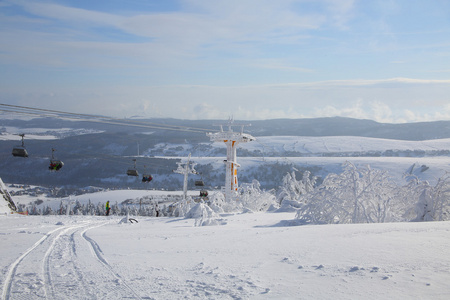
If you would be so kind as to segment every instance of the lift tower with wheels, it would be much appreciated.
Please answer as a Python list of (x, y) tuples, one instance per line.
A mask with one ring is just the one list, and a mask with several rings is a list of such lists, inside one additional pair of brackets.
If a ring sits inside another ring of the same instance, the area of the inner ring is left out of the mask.
[[(236, 156), (236, 149), (238, 144), (241, 143), (253, 141), (256, 139), (249, 134), (243, 133), (243, 129), (245, 125), (232, 124), (235, 122), (231, 119), (230, 119), (227, 125), (228, 127), (228, 131), (223, 131), (223, 125), (217, 125), (220, 126), (220, 131), (216, 133), (207, 133), (207, 136), (209, 136), (211, 141), (218, 142), (225, 142), (227, 149), (227, 157), (224, 161), (226, 167), (225, 180), (225, 185), (222, 189), (225, 195), (225, 200), (229, 202), (234, 199), (237, 192), (238, 187), (237, 168), (241, 166), (237, 163)], [(241, 132), (234, 132), (232, 128), (234, 126), (241, 126)]]
[(187, 200), (187, 193), (188, 175), (191, 174), (197, 174), (197, 173), (193, 167), (197, 164), (190, 161), (191, 155), (190, 153), (189, 155), (186, 163), (177, 162), (178, 167), (175, 171), (174, 169), (173, 172), (184, 175), (183, 188), (183, 200)]

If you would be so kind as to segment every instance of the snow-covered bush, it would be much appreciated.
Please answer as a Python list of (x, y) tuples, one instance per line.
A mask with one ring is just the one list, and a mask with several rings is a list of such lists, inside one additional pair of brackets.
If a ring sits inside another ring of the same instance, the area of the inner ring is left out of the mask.
[(213, 193), (208, 196), (209, 200), (209, 206), (213, 211), (217, 213), (221, 213), (225, 212), (224, 208), (225, 206), (225, 209), (228, 209), (228, 207), (225, 201), (225, 197), (223, 193), (219, 192), (214, 192), (216, 193)]
[(311, 175), (310, 171), (305, 171), (302, 176), (301, 180), (296, 179), (295, 171), (292, 171), (292, 173), (287, 173), (283, 178), (281, 187), (277, 197), (277, 201), (280, 205), (279, 212), (294, 212), (298, 210), (302, 205), (300, 202), (307, 194), (313, 192), (317, 181), (317, 177)]
[(413, 210), (409, 211), (410, 216), (412, 211), (415, 216), (414, 221), (445, 221), (450, 220), (450, 174), (446, 173), (445, 175), (439, 178), (435, 186), (431, 186), (428, 182), (416, 179), (411, 181), (409, 187), (411, 191), (415, 194), (415, 198), (416, 204)]
[(276, 198), (273, 190), (269, 191), (261, 190), (260, 184), (256, 179), (250, 184), (242, 184), (238, 189), (234, 196), (234, 199), (230, 201), (225, 201), (224, 194), (220, 192), (214, 193), (209, 196), (209, 206), (214, 212), (219, 213), (245, 212), (252, 211), (256, 212), (259, 211), (266, 211), (277, 206)]
[(185, 217), (186, 215), (191, 209), (196, 204), (191, 197), (188, 196), (187, 198), (182, 200), (175, 204), (173, 211), (172, 216), (177, 217)]
[(225, 225), (226, 221), (223, 219), (219, 217), (219, 215), (214, 212), (207, 204), (203, 203), (198, 203), (192, 207), (186, 214), (185, 218), (192, 218), (196, 219), (195, 224), (195, 226), (204, 226), (221, 225)]
[(391, 210), (396, 199), (395, 197), (398, 187), (389, 177), (386, 172), (378, 170), (374, 170), (369, 167), (359, 168), (347, 161), (344, 165), (344, 171), (340, 174), (329, 174), (318, 188), (311, 192), (300, 196), (300, 200), (303, 204), (297, 213), (296, 218), (304, 222), (317, 224), (324, 223), (376, 223), (399, 220), (399, 212)]
[(310, 171), (305, 171), (302, 176), (301, 180), (297, 181), (295, 171), (292, 171), (292, 173), (288, 173), (283, 177), (282, 182), (282, 186), (280, 187), (280, 191), (277, 197), (278, 201), (281, 205), (284, 200), (291, 200), (298, 201), (301, 195), (304, 195), (313, 191), (314, 190), (317, 179), (316, 177), (311, 175)]
[(238, 188), (238, 201), (235, 203), (240, 206), (242, 209), (256, 212), (261, 211), (266, 211), (273, 207), (277, 205), (276, 198), (273, 191), (267, 191), (261, 190), (261, 185), (257, 180), (253, 180), (251, 184), (242, 184), (242, 186)]

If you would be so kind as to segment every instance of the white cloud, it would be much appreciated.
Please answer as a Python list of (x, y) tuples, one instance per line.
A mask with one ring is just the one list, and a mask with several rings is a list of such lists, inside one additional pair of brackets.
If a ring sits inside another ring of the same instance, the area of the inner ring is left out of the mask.
[(88, 88), (75, 86), (69, 89), (65, 87), (22, 87), (20, 94), (13, 88), (5, 87), (0, 92), (0, 96), (7, 104), (9, 99), (19, 101), (22, 105), (122, 117), (137, 115), (144, 115), (150, 117), (171, 117), (183, 119), (224, 119), (231, 115), (238, 119), (250, 120), (257, 119), (318, 117), (340, 116), (394, 123), (439, 120), (450, 120), (450, 106), (448, 96), (450, 92), (450, 84), (446, 81), (403, 79), (405, 80), (389, 80), (367, 81), (362, 85), (360, 81), (316, 82), (309, 84), (237, 86), (206, 86), (196, 85), (146, 86), (142, 85), (102, 86)]
[[(362, 10), (381, 4), (366, 5), (352, 0), (299, 1), (295, 0), (220, 0), (216, 1), (184, 0), (178, 2), (178, 10), (163, 12), (141, 11), (108, 13), (66, 6), (57, 2), (47, 2), (18, 0), (6, 2), (11, 6), (22, 6), (16, 14), (0, 10), (0, 63), (4, 71), (0, 72), (1, 98), (63, 110), (75, 110), (89, 113), (96, 112), (119, 117), (137, 115), (183, 118), (225, 118), (230, 115), (243, 119), (290, 118), (328, 116), (342, 116), (371, 119), (383, 122), (397, 122), (444, 118), (449, 118), (449, 108), (450, 80), (440, 77), (413, 79), (404, 70), (418, 69), (412, 55), (378, 56), (377, 52), (368, 60), (369, 55), (355, 56), (354, 61), (362, 62), (363, 67), (353, 65), (348, 59), (348, 49), (361, 46), (346, 39), (347, 34), (356, 38), (359, 31), (349, 26), (359, 25)], [(442, 62), (427, 67), (439, 70)], [(389, 74), (402, 74), (406, 77), (390, 78)], [(363, 79), (343, 79), (354, 75)], [(369, 43), (370, 37), (357, 42)], [(429, 57), (422, 57), (422, 63), (428, 61)], [(379, 64), (374, 68), (373, 61)], [(27, 13), (21, 14), (23, 8)]]
[(185, 108), (183, 109), (188, 113), (192, 113), (195, 120), (196, 119), (223, 119), (227, 118), (226, 112), (221, 111), (219, 108), (214, 106), (207, 103), (200, 103), (200, 104), (193, 107), (192, 110)]
[(51, 19), (55, 19), (66, 22), (89, 25), (86, 23), (113, 26), (120, 23), (123, 17), (118, 16), (111, 14), (94, 11), (56, 4), (47, 2), (23, 1), (19, 0), (11, 3), (22, 6), (27, 11), (35, 15)]
[(323, 108), (316, 108), (314, 115), (316, 117), (332, 117), (337, 116), (353, 118), (362, 119), (368, 119), (369, 116), (363, 107), (363, 101), (357, 100), (352, 106), (346, 107), (342, 107), (338, 108), (332, 105), (328, 105)]
[(372, 119), (378, 122), (385, 123), (392, 123), (394, 120), (392, 116), (392, 110), (387, 104), (377, 101), (370, 103), (372, 115), (371, 119)]

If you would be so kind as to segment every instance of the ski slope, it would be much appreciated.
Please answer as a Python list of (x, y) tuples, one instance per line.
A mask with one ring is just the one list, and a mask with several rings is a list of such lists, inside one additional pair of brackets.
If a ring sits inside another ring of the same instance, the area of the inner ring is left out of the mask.
[(196, 227), (196, 219), (172, 218), (149, 218), (137, 217), (138, 223), (121, 223), (122, 217), (42, 216), (24, 216), (10, 215), (0, 217), (0, 232), (2, 243), (0, 250), (0, 284), (2, 299), (237, 299), (448, 299), (450, 292), (450, 259), (447, 252), (450, 247), (450, 222), (293, 226), (288, 226), (295, 213), (247, 213), (222, 215), (220, 225)]

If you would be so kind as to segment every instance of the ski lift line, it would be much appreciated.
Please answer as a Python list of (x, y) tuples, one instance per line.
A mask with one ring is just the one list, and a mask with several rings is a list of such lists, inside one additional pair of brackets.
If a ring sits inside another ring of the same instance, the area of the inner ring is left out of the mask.
[[(14, 107), (15, 108), (30, 110), (34, 110), (54, 113), (59, 114), (66, 114), (68, 115), (79, 116), (109, 120), (121, 121), (123, 123), (124, 119), (110, 117), (99, 115), (86, 114), (76, 113), (67, 112), (55, 110), (44, 109), (29, 107), (13, 105), (5, 104), (1, 104), (0, 102), (0, 106)], [(164, 125), (151, 122), (143, 122), (131, 120), (127, 120), (125, 119), (127, 123), (128, 122), (139, 124), (147, 125), (152, 124), (156, 126), (161, 126), (165, 128), (170, 127), (176, 129), (191, 129), (191, 127), (172, 125)], [(204, 131), (208, 131), (208, 130), (201, 128), (196, 128), (192, 127), (192, 129), (196, 129)]]
[[(122, 156), (114, 155), (102, 154), (102, 156), (94, 156), (94, 153), (91, 154), (87, 153), (66, 153), (65, 157), (68, 157), (81, 159), (86, 158), (84, 159), (100, 160), (114, 162), (118, 164), (128, 165), (128, 162), (120, 161), (131, 157), (136, 157), (134, 156)], [(148, 161), (155, 157), (138, 156), (140, 161), (145, 160), (145, 165), (154, 168), (160, 169), (167, 168), (167, 165), (159, 164), (154, 162)], [(47, 155), (43, 153), (34, 153), (30, 158), (40, 159), (42, 160), (51, 159), (51, 156)], [(0, 157), (5, 158), (10, 156), (10, 154), (0, 154)], [(27, 138), (27, 140), (38, 140), (40, 139)], [(141, 163), (137, 164), (141, 166)]]
[[(137, 124), (130, 123), (130, 121), (124, 121), (116, 122), (104, 120), (86, 119), (75, 118), (71, 117), (67, 117), (52, 115), (46, 115), (35, 113), (25, 113), (27, 115), (33, 115), (43, 117), (53, 117), (61, 119), (78, 121), (91, 122), (116, 125), (136, 127), (155, 129), (169, 130), (187, 132), (204, 133), (209, 131), (205, 129), (194, 130), (190, 127), (186, 127), (184, 130), (182, 127), (177, 128), (161, 125), (160, 126), (154, 125), (150, 125), (143, 122), (139, 124), (137, 122), (133, 122)], [(14, 111), (4, 110), (0, 109), (0, 111), (15, 113), (24, 114), (23, 112), (18, 111)]]
[[(72, 153), (63, 155), (63, 159), (68, 157), (78, 159), (86, 159), (106, 161), (122, 165), (129, 165), (129, 162), (122, 161), (127, 157), (122, 156), (106, 155), (102, 155), (101, 157), (88, 154), (83, 154)], [(42, 153), (40, 154), (34, 154), (28, 157), (32, 160), (35, 159), (43, 160), (47, 160), (51, 159), (51, 155), (47, 155)], [(145, 165), (154, 169), (166, 169), (168, 165), (164, 165), (156, 163), (145, 161)], [(5, 154), (0, 154), (0, 159), (6, 159), (12, 155), (4, 153)], [(154, 157), (140, 157), (140, 160), (150, 159)], [(138, 165), (139, 167), (143, 164), (139, 161)]]
[[(20, 113), (26, 115), (35, 116), (33, 115), (38, 115), (37, 113), (25, 112), (19, 112), (17, 111), (4, 109), (0, 108), (0, 111), (4, 112), (13, 113)], [(46, 115), (40, 115), (44, 117)]]
[(60, 111), (47, 109), (43, 109), (30, 107), (14, 105), (6, 104), (1, 104), (0, 102), (0, 106), (12, 107), (18, 109), (32, 110), (48, 112), (54, 113), (58, 113), (71, 115), (84, 116), (92, 117), (105, 118), (109, 118), (104, 116), (98, 115), (93, 115), (87, 114), (73, 113)]
[[(170, 130), (180, 131), (199, 132), (203, 133), (211, 131), (209, 129), (192, 127), (172, 125), (165, 125), (152, 122), (145, 122), (130, 120), (116, 118), (97, 115), (84, 114), (45, 109), (13, 105), (5, 104), (0, 103), (0, 107), (5, 106), (12, 109), (0, 109), (0, 111), (27, 114), (32, 115), (47, 116), (51, 116), (59, 118), (65, 118), (72, 119), (64, 115), (80, 117), (86, 117), (89, 119), (83, 119), (75, 118), (75, 120), (96, 122), (119, 125), (152, 128)], [(51, 115), (38, 113), (39, 112), (51, 113)]]
[[(95, 156), (87, 154), (70, 154), (71, 157), (76, 157), (81, 159), (83, 158), (95, 160), (99, 160), (111, 162), (122, 165), (129, 165), (129, 162), (123, 160), (127, 157), (121, 156), (108, 155), (104, 155), (101, 157)], [(168, 168), (166, 167), (168, 166), (160, 164), (149, 162), (145, 162), (145, 165), (151, 167), (158, 169)], [(143, 164), (139, 162), (137, 165), (139, 166)], [(146, 159), (146, 157), (142, 157), (142, 159)]]
[[(91, 159), (95, 159), (113, 162), (124, 165), (129, 165), (129, 162), (124, 160), (127, 157), (121, 156), (116, 156), (112, 155), (105, 156), (102, 157), (97, 157), (84, 155), (85, 158), (86, 157), (90, 157)], [(166, 169), (167, 165), (146, 161), (144, 162), (146, 163), (142, 163), (142, 160), (149, 159), (153, 158), (151, 157), (141, 157), (137, 163), (138, 166), (144, 165), (150, 167), (158, 169)], [(77, 155), (82, 157), (83, 157), (83, 155)]]

